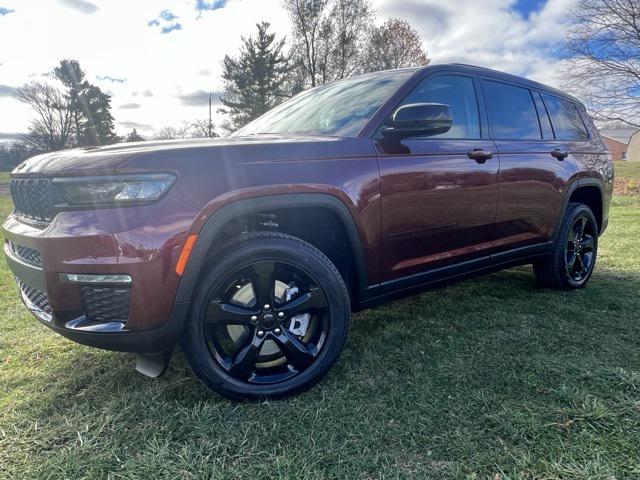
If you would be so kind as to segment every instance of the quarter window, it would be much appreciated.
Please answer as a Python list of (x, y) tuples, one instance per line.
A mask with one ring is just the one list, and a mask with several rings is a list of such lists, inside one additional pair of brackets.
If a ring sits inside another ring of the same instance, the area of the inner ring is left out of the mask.
[(449, 138), (464, 139), (469, 138), (473, 139), (480, 138), (480, 124), (478, 106), (473, 81), (470, 77), (452, 76), (438, 76), (438, 77), (426, 79), (403, 101), (403, 105), (417, 103), (439, 103), (448, 105), (451, 109), (453, 120), (452, 128), (446, 133), (431, 136), (428, 138)]
[(542, 138), (540, 126), (534, 102), (530, 90), (512, 85), (484, 80), (483, 89), (492, 136), (497, 139), (512, 140), (538, 140)]
[(583, 121), (575, 104), (569, 101), (556, 96), (543, 93), (543, 99), (551, 117), (551, 120), (555, 134), (556, 139), (568, 141), (584, 141), (588, 140), (589, 136)]

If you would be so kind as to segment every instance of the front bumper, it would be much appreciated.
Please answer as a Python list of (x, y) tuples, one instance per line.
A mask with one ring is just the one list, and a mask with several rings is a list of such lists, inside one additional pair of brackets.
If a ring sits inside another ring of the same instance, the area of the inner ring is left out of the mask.
[[(180, 278), (173, 271), (180, 244), (173, 235), (163, 238), (153, 234), (153, 222), (141, 223), (140, 208), (125, 210), (60, 213), (47, 228), (42, 229), (26, 224), (13, 215), (5, 220), (3, 228), (6, 240), (4, 251), (7, 264), (16, 278), (23, 302), (39, 321), (56, 332), (78, 343), (105, 349), (140, 353), (156, 353), (173, 348), (181, 331), (188, 304), (173, 304)], [(129, 275), (132, 279), (131, 286), (101, 284), (95, 285), (71, 283), (60, 277), (61, 273), (119, 275)], [(73, 226), (92, 225), (80, 231)], [(27, 255), (23, 252), (36, 252)]]

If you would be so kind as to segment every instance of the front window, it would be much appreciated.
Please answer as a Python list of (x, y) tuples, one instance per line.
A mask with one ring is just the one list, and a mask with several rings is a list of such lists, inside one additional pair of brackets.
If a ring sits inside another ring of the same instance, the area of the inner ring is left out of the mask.
[(303, 92), (285, 103), (273, 109), (236, 132), (234, 136), (276, 133), (301, 133), (347, 137), (356, 135), (366, 124), (387, 99), (414, 73), (415, 69), (381, 72), (328, 84)]

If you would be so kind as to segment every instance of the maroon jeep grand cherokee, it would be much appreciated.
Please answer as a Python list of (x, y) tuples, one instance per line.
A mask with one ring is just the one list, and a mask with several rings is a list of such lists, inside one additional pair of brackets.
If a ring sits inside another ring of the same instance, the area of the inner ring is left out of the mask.
[(42, 323), (71, 340), (91, 346), (137, 353), (137, 369), (154, 377), (162, 372), (179, 340), (194, 371), (205, 384), (226, 396), (239, 399), (287, 396), (310, 387), (328, 371), (345, 344), (351, 313), (399, 295), (495, 270), (531, 262), (540, 284), (560, 289), (582, 288), (593, 272), (599, 236), (607, 226), (613, 175), (611, 159), (583, 105), (574, 98), (543, 85), (486, 69), (455, 64), (374, 73), (330, 84), (302, 93), (225, 139), (138, 143), (37, 155), (12, 172), (11, 190), (16, 210), (4, 221), (6, 259), (18, 282), (24, 303)]

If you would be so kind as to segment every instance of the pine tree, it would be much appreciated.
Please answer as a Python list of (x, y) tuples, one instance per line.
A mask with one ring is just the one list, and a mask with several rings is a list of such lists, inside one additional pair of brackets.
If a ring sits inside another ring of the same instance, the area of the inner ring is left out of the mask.
[(145, 139), (137, 133), (137, 131), (134, 127), (133, 129), (127, 136), (125, 140), (125, 142), (134, 142), (145, 141)]
[(54, 74), (67, 90), (67, 96), (72, 114), (74, 130), (73, 135), (76, 146), (94, 146), (114, 143), (117, 139), (114, 129), (114, 120), (110, 110), (110, 96), (102, 92), (100, 88), (89, 83), (85, 78), (84, 72), (76, 60), (62, 60), (59, 66), (54, 69)]
[(274, 107), (289, 97), (289, 74), (291, 70), (290, 64), (283, 52), (286, 39), (276, 40), (276, 35), (268, 32), (269, 23), (264, 22), (257, 24), (258, 32), (257, 37), (242, 38), (242, 44), (238, 58), (224, 57), (223, 68), (224, 91), (221, 100), (225, 107), (219, 111), (229, 115), (229, 123), (224, 127), (232, 131), (240, 128)]

